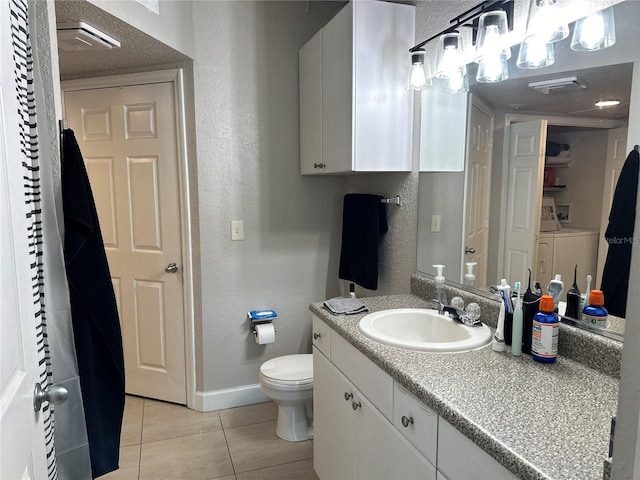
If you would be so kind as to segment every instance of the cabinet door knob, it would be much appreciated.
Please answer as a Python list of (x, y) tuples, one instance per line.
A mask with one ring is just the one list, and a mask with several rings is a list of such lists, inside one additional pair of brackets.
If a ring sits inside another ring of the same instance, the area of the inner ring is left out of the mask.
[(353, 393), (351, 393), (345, 392), (344, 395), (345, 401), (349, 401), (352, 397), (353, 399)]
[(314, 333), (313, 335), (313, 339), (316, 340), (320, 338), (321, 338), (321, 334), (319, 333)]
[(401, 422), (403, 426), (405, 428), (414, 423), (413, 417), (402, 416), (401, 418)]
[(314, 168), (321, 168), (319, 169), (325, 168), (325, 164), (321, 162), (322, 163), (314, 163)]
[(352, 407), (355, 412), (358, 408), (361, 408), (361, 402), (357, 402), (353, 401), (352, 403)]
[(475, 254), (476, 252), (475, 248), (471, 247), (466, 247), (465, 250), (465, 254)]

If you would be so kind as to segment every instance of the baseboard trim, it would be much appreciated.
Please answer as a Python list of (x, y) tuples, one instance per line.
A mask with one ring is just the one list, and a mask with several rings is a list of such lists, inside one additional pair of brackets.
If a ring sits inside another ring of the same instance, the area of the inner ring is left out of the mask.
[(194, 406), (197, 411), (204, 412), (236, 407), (266, 402), (271, 400), (262, 393), (259, 383), (254, 385), (246, 385), (230, 388), (203, 392), (198, 390), (195, 395), (195, 404)]

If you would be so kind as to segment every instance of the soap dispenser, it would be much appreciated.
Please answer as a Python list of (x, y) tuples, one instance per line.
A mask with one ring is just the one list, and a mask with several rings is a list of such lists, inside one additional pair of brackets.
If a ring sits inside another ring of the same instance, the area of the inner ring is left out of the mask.
[(443, 275), (444, 265), (432, 265), (437, 270), (437, 274), (434, 279), (435, 283), (436, 291), (436, 295), (435, 300), (439, 302), (440, 307), (448, 305), (447, 301), (446, 294), (444, 290), (445, 279)]
[(475, 274), (473, 273), (473, 269), (477, 262), (466, 262), (465, 265), (467, 269), (467, 273), (465, 273), (463, 283), (464, 285), (472, 287), (475, 287)]

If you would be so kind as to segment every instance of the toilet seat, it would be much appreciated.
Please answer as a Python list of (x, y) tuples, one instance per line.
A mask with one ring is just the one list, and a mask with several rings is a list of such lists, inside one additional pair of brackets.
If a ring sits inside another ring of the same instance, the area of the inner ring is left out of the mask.
[(261, 365), (260, 370), (260, 374), (264, 380), (273, 385), (291, 386), (296, 385), (302, 386), (313, 384), (313, 358), (312, 354), (296, 354), (294, 355), (288, 355), (279, 357), (269, 360)]

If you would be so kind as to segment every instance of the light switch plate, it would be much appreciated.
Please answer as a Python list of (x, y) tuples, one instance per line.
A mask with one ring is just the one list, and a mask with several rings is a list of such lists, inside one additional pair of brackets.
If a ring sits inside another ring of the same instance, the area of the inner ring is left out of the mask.
[(231, 240), (234, 241), (244, 240), (244, 228), (242, 220), (231, 220)]
[(440, 232), (441, 230), (441, 215), (432, 215), (431, 222), (431, 232)]

